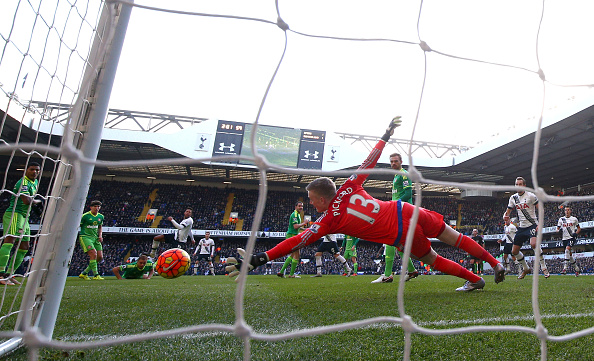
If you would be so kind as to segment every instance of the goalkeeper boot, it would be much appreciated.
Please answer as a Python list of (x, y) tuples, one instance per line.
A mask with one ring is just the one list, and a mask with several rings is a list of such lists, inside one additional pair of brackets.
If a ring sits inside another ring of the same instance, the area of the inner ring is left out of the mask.
[(95, 275), (92, 279), (93, 280), (104, 280), (104, 278), (99, 275)]
[(84, 280), (91, 280), (91, 279), (88, 275), (80, 273), (78, 277)]
[(499, 283), (505, 280), (505, 270), (504, 266), (500, 263), (499, 263), (495, 266), (494, 270), (495, 276), (495, 283)]
[(471, 281), (466, 281), (464, 285), (463, 286), (456, 289), (456, 291), (467, 292), (474, 291), (472, 290), (480, 289), (484, 288), (485, 284), (485, 282), (483, 278), (480, 279), (480, 280), (474, 283), (469, 282)]
[(405, 277), (405, 282), (409, 281), (411, 279), (418, 277), (419, 274), (418, 271), (413, 271), (415, 272), (408, 272), (406, 276)]

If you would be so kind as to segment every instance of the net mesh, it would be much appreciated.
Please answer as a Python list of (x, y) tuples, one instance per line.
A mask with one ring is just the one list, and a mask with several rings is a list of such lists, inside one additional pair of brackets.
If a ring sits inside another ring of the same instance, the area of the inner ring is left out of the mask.
[[(423, 130), (418, 117), (436, 98), (425, 86), (434, 78), (447, 75), (432, 67), (432, 60), (439, 56), (458, 62), (466, 62), (473, 71), (487, 72), (487, 68), (508, 71), (537, 80), (539, 107), (528, 111), (535, 120), (534, 154), (531, 171), (534, 186), (527, 189), (535, 193), (542, 203), (553, 202), (594, 200), (594, 197), (559, 197), (548, 195), (537, 183), (538, 162), (545, 100), (553, 87), (593, 87), (582, 82), (581, 74), (565, 77), (558, 73), (547, 74), (548, 59), (539, 55), (551, 49), (539, 49), (539, 38), (547, 10), (555, 11), (557, 5), (542, 2), (542, 12), (525, 22), (527, 40), (532, 44), (530, 60), (523, 64), (513, 65), (502, 54), (489, 54), (493, 57), (473, 58), (474, 47), (489, 47), (489, 43), (498, 39), (472, 39), (472, 32), (464, 32), (469, 41), (442, 50), (439, 40), (428, 42), (430, 36), (423, 34), (423, 23), (441, 13), (453, 12), (452, 4), (426, 6), (422, 1), (415, 11), (397, 15), (396, 21), (406, 22), (417, 30), (404, 35), (402, 40), (371, 36), (365, 37), (366, 31), (353, 26), (351, 21), (343, 25), (348, 36), (334, 36), (332, 31), (326, 32), (318, 25), (324, 23), (324, 14), (312, 12), (313, 21), (301, 31), (284, 20), (291, 12), (291, 5), (275, 3), (276, 21), (256, 17), (216, 14), (159, 8), (123, 1), (16, 1), (2, 5), (0, 28), (2, 51), (0, 59), (0, 88), (6, 99), (2, 108), (2, 154), (6, 154), (7, 163), (1, 191), (6, 194), (19, 195), (10, 188), (16, 180), (9, 177), (9, 169), (23, 166), (31, 159), (40, 159), (42, 164), (41, 184), (54, 184), (59, 164), (69, 167), (82, 163), (92, 163), (99, 167), (172, 166), (197, 164), (195, 159), (161, 159), (150, 161), (106, 162), (84, 159), (63, 142), (81, 131), (61, 122), (61, 117), (49, 117), (47, 109), (35, 105), (51, 102), (74, 105), (76, 99), (87, 92), (91, 85), (84, 75), (90, 65), (93, 39), (103, 43), (98, 26), (103, 5), (126, 4), (160, 15), (165, 13), (197, 19), (216, 19), (221, 22), (258, 23), (266, 26), (266, 31), (283, 33), (284, 47), (275, 64), (271, 62), (270, 78), (263, 92), (253, 124), (258, 124), (268, 98), (278, 96), (274, 91), (275, 80), (284, 64), (291, 61), (292, 44), (307, 41), (327, 40), (342, 43), (394, 43), (413, 49), (423, 49), (420, 58), (422, 81), (418, 87), (415, 111), (408, 119), (414, 119), (410, 147), (404, 151), (409, 155), (409, 176), (416, 184), (415, 204), (422, 204), (423, 191), (420, 185), (437, 183), (462, 189), (514, 190), (513, 186), (498, 186), (436, 181), (424, 176), (415, 166), (413, 142)], [(404, 359), (411, 359), (411, 334), (442, 335), (490, 331), (514, 331), (536, 335), (541, 342), (541, 359), (547, 359), (547, 342), (573, 339), (594, 333), (594, 327), (560, 336), (548, 335), (543, 325), (539, 307), (539, 277), (533, 277), (532, 301), (535, 327), (477, 325), (439, 330), (428, 328), (415, 322), (407, 315), (404, 305), (404, 278), (400, 279), (397, 298), (400, 317), (379, 317), (279, 334), (256, 333), (244, 319), (244, 296), (246, 285), (246, 267), (239, 278), (235, 299), (236, 322), (232, 325), (218, 324), (199, 325), (162, 332), (130, 336), (94, 342), (62, 342), (44, 339), (33, 327), (21, 332), (0, 332), (3, 337), (22, 336), (33, 357), (38, 348), (45, 346), (67, 350), (100, 347), (198, 332), (220, 331), (234, 334), (244, 340), (244, 360), (251, 357), (250, 340), (276, 341), (353, 329), (380, 323), (400, 324), (405, 333)], [(288, 169), (270, 163), (255, 150), (252, 157), (230, 156), (216, 159), (229, 161), (250, 160), (260, 169), (260, 191), (251, 236), (246, 247), (247, 254), (252, 254), (257, 232), (263, 214), (268, 186), (266, 180), (269, 171), (308, 176), (322, 175), (346, 177), (352, 174), (346, 171), (321, 172), (316, 170)], [(2, 293), (2, 309), (9, 309), (0, 318), (2, 323), (17, 312), (18, 291), (9, 300), (5, 286)], [(51, 194), (48, 187), (39, 191), (44, 199), (55, 197), (57, 202), (65, 200)], [(403, 266), (409, 257), (412, 234), (408, 234)], [(366, 3), (366, 10), (361, 16), (382, 11)], [(539, 230), (543, 229), (544, 207), (539, 209)], [(366, 172), (373, 174), (395, 174), (390, 170), (377, 170)], [(536, 256), (540, 253), (542, 235), (538, 232)], [(476, 19), (465, 18), (470, 28)], [(63, 162), (63, 154), (68, 154), (72, 160)], [(43, 213), (42, 222), (52, 221)], [(47, 236), (39, 232), (32, 239)], [(536, 261), (534, 265), (536, 274), (540, 265)], [(10, 123), (9, 116), (17, 120), (16, 124)], [(102, 45), (98, 52), (104, 52), (108, 49)], [(398, 67), (388, 63), (381, 66)], [(418, 214), (412, 218), (415, 224)], [(105, 27), (116, 27), (109, 23)], [(452, 21), (460, 20), (453, 16)], [(211, 161), (207, 158), (198, 161)]]

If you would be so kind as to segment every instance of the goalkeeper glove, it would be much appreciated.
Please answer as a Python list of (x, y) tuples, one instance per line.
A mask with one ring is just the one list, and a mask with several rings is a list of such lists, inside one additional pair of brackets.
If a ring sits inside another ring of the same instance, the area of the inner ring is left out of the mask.
[[(226, 271), (229, 272), (229, 277), (233, 277), (238, 275), (242, 265), (243, 261), (246, 257), (246, 253), (244, 249), (238, 248), (237, 250), (241, 258), (237, 259), (234, 257), (228, 257), (227, 262), (228, 266), (225, 267)], [(264, 252), (252, 255), (250, 261), (249, 260), (248, 272), (259, 266), (266, 264), (269, 260), (268, 255)]]
[(39, 217), (42, 215), (45, 203), (45, 201), (41, 196), (37, 195), (34, 197), (34, 201), (31, 207), (31, 213)]
[(400, 126), (402, 122), (401, 117), (402, 116), (395, 116), (391, 121), (384, 135), (380, 138), (386, 142), (387, 142), (392, 135), (393, 135), (394, 131), (395, 128)]

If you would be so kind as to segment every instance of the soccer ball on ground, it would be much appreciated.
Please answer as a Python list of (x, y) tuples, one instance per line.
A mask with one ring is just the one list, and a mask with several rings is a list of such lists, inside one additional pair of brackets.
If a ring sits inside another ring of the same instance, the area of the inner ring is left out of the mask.
[(184, 274), (188, 269), (190, 267), (191, 261), (189, 254), (184, 250), (179, 248), (173, 248), (164, 252), (158, 257), (155, 268), (155, 271), (161, 276), (169, 279), (178, 277)]

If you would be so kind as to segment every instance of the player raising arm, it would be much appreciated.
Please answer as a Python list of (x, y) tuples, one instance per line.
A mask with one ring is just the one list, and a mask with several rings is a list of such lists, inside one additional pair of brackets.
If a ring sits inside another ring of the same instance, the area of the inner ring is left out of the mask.
[[(333, 181), (326, 177), (317, 178), (306, 187), (311, 204), (323, 214), (310, 228), (299, 234), (287, 239), (268, 251), (252, 255), (249, 259), (250, 270), (310, 244), (327, 234), (338, 233), (348, 234), (368, 241), (392, 245), (403, 251), (415, 205), (399, 201), (381, 201), (370, 196), (362, 186), (369, 174), (354, 174), (337, 190)], [(442, 257), (434, 251), (428, 238), (437, 238), (443, 242), (461, 249), (489, 263), (495, 271), (495, 282), (498, 283), (504, 280), (505, 269), (494, 257), (470, 238), (459, 233), (444, 223), (442, 215), (420, 207), (420, 211), (416, 227), (410, 230), (413, 234), (411, 256), (432, 266), (433, 269), (465, 279), (466, 283), (457, 291), (470, 291), (483, 288), (485, 284), (483, 278), (470, 272), (457, 263)], [(391, 122), (385, 133), (359, 168), (359, 171), (374, 168), (387, 142), (394, 131), (401, 123), (400, 117), (396, 117)], [(230, 257), (226, 268), (230, 276), (237, 276), (242, 260)], [(245, 256), (245, 250), (238, 249), (240, 255)]]
[[(531, 268), (527, 264), (523, 254), (520, 250), (522, 245), (528, 240), (532, 249), (535, 251), (537, 239), (537, 230), (538, 222), (537, 218), (538, 200), (534, 193), (521, 190), (510, 197), (508, 205), (503, 217), (504, 223), (510, 216), (512, 209), (516, 209), (518, 214), (519, 224), (515, 237), (511, 253), (522, 266), (523, 270), (517, 279), (523, 279), (527, 274), (531, 272)], [(549, 278), (550, 274), (547, 269), (544, 257), (541, 251), (539, 262), (545, 278)], [(522, 177), (517, 177), (515, 181), (515, 186), (522, 186), (526, 187), (526, 180)]]
[(191, 217), (193, 212), (191, 208), (187, 208), (184, 213), (184, 219), (178, 224), (171, 216), (167, 218), (176, 229), (173, 233), (163, 234), (155, 236), (153, 239), (152, 248), (150, 254), (150, 258), (155, 258), (157, 250), (162, 241), (174, 246), (178, 246), (185, 245), (189, 239), (193, 243), (195, 243), (191, 231), (193, 223), (193, 219)]

